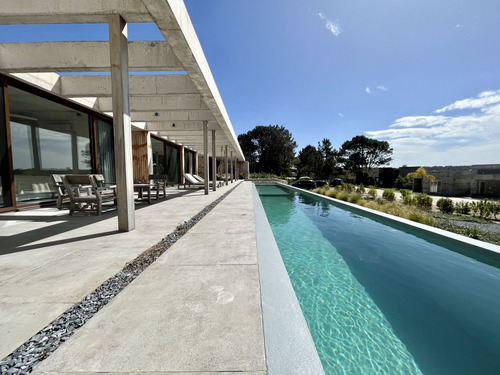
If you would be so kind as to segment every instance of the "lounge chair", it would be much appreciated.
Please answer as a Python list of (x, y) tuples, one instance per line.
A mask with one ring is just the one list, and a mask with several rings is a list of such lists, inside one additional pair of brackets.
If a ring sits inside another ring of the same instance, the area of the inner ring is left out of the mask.
[[(200, 188), (205, 186), (205, 182), (204, 181), (202, 182), (198, 180), (192, 175), (188, 173), (184, 173), (185, 181), (185, 183), (183, 184), (179, 184), (178, 187), (180, 190), (180, 186), (183, 185), (184, 185), (184, 189), (187, 185), (188, 186), (200, 187)], [(209, 187), (210, 186), (213, 184), (209, 183)]]
[[(205, 179), (200, 176), (196, 174), (191, 175), (196, 179), (204, 184)], [(218, 187), (218, 188), (222, 186), (222, 185), (221, 181), (218, 181), (216, 186)], [(212, 184), (211, 180), (209, 183)]]

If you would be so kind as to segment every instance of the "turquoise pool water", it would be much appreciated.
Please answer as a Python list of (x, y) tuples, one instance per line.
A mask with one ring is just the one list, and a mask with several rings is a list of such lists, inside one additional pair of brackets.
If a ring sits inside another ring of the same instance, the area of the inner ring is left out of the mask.
[(466, 250), (447, 248), (427, 240), (338, 207), (332, 203), (275, 186), (256, 186), (276, 240), (323, 365), (326, 374), (454, 374), (500, 374), (500, 269), (493, 264), (484, 263), (461, 254)]

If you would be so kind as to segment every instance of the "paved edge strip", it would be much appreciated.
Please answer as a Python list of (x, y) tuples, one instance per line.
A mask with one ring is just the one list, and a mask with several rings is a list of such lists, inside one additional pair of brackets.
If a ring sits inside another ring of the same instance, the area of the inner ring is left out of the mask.
[(259, 275), (260, 279), (265, 341), (268, 375), (296, 374), (305, 375), (325, 375), (324, 371), (311, 335), (284, 264), (255, 185), (252, 184), (255, 217), (256, 235), (258, 254)]
[(47, 358), (64, 342), (70, 337), (118, 294), (175, 243), (216, 206), (241, 184), (238, 184), (212, 202), (191, 218), (179, 226), (159, 242), (141, 253), (133, 260), (127, 263), (122, 270), (109, 278), (75, 305), (71, 307), (20, 346), (0, 362), (0, 374), (26, 374), (32, 372), (35, 366)]

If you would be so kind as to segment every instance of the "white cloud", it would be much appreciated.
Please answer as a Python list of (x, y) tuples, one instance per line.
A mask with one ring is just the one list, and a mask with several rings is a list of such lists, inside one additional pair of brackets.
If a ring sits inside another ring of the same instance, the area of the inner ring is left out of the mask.
[[(435, 115), (409, 116), (396, 119), (387, 129), (375, 131), (366, 131), (367, 136), (388, 141), (394, 150), (392, 166), (411, 165), (466, 165), (498, 162), (498, 152), (500, 141), (500, 90), (482, 92), (474, 98), (459, 100), (434, 112)], [(439, 114), (452, 111), (458, 111), (446, 116)], [(469, 109), (476, 109), (477, 113), (470, 113)]]
[(486, 91), (481, 93), (475, 98), (469, 98), (457, 101), (451, 104), (435, 111), (435, 113), (441, 113), (454, 110), (471, 109), (480, 109), (492, 104), (500, 103), (500, 90), (495, 91)]
[(345, 117), (343, 113), (339, 112), (338, 115), (340, 117), (344, 118)]
[(384, 85), (378, 85), (377, 88), (378, 89), (382, 91), (388, 91), (388, 87), (387, 89)]
[(338, 20), (332, 20), (326, 17), (323, 13), (320, 12), (315, 14), (321, 18), (321, 19), (325, 21), (325, 28), (330, 31), (333, 35), (338, 36), (342, 31), (341, 25), (340, 24)]
[(372, 92), (370, 88), (371, 87), (366, 87), (365, 90), (366, 93), (371, 94)]

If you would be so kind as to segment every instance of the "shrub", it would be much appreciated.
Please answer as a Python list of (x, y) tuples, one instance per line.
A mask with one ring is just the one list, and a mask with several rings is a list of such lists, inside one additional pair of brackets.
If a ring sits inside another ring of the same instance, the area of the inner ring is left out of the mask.
[(412, 180), (410, 179), (399, 175), (395, 181), (394, 183), (394, 187), (398, 189), (411, 189), (412, 187)]
[(500, 212), (500, 203), (492, 203), (491, 213), (493, 214), (495, 220), (497, 220), (497, 216)]
[(417, 207), (428, 210), (432, 208), (432, 198), (426, 194), (424, 193), (416, 196), (416, 203)]
[(453, 214), (455, 208), (452, 200), (448, 198), (442, 198), (437, 201), (437, 206), (441, 212), (448, 214)]
[(340, 184), (340, 189), (345, 192), (350, 193), (354, 192), (355, 190), (355, 185), (349, 183), (345, 183), (341, 185)]
[(349, 197), (349, 194), (347, 192), (343, 191), (342, 191), (337, 194), (336, 198), (343, 201), (348, 201)]
[(362, 197), (360, 193), (353, 193), (355, 194), (350, 194), (348, 197), (348, 202), (356, 204), (360, 202), (362, 199)]
[(417, 205), (417, 201), (416, 197), (412, 194), (408, 194), (403, 196), (403, 204), (406, 205), (411, 206), (415, 206)]
[(479, 214), (481, 218), (488, 218), (491, 214), (491, 202), (488, 202), (486, 199), (477, 203), (477, 207)]
[(466, 215), (469, 215), (471, 210), (471, 208), (468, 202), (457, 202), (455, 205), (455, 212)]
[(407, 189), (401, 189), (400, 192), (403, 198), (409, 195), (411, 195), (411, 191)]
[(361, 194), (365, 194), (366, 192), (366, 190), (363, 184), (360, 184), (357, 190), (357, 192)]
[(377, 197), (377, 191), (375, 187), (371, 186), (369, 186), (368, 194), (372, 199), (376, 199)]
[(383, 198), (388, 201), (390, 202), (394, 202), (395, 200), (395, 193), (393, 189), (385, 189), (383, 193)]

